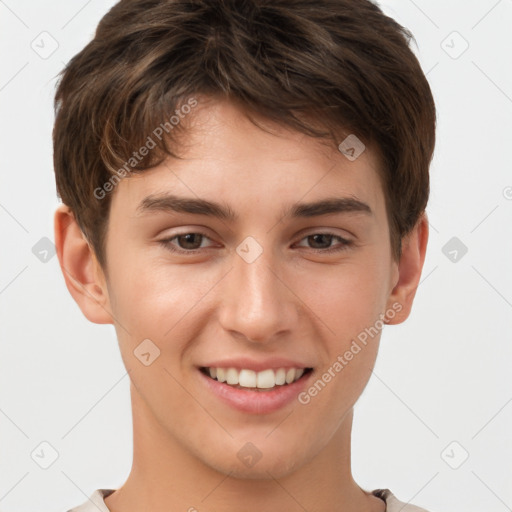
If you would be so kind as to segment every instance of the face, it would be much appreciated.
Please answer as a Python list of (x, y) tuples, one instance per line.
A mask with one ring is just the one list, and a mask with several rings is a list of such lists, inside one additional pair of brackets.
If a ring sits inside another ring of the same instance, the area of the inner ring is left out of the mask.
[[(318, 140), (272, 125), (270, 133), (253, 125), (235, 105), (219, 101), (197, 107), (179, 159), (170, 158), (158, 167), (121, 181), (113, 194), (106, 242), (108, 305), (115, 323), (123, 360), (130, 373), (134, 406), (147, 425), (154, 425), (169, 443), (178, 446), (200, 463), (220, 471), (251, 478), (267, 475), (284, 476), (312, 461), (335, 441), (368, 380), (376, 357), (383, 315), (401, 307), (393, 302), (391, 293), (398, 280), (397, 263), (393, 260), (383, 191), (377, 171), (378, 161), (369, 147), (354, 161)], [(262, 456), (253, 466), (249, 458)]]

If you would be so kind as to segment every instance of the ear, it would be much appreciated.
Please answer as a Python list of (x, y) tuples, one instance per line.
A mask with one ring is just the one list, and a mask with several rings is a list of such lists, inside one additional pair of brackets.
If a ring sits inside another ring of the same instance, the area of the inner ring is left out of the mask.
[(426, 213), (423, 213), (413, 229), (402, 241), (402, 251), (398, 266), (398, 280), (391, 293), (388, 299), (388, 310), (396, 312), (392, 319), (389, 315), (385, 322), (386, 324), (399, 324), (406, 320), (409, 316), (420, 279), (425, 257), (428, 239), (429, 228)]
[(97, 260), (93, 250), (84, 236), (70, 208), (62, 203), (55, 212), (54, 220), (55, 244), (59, 262), (67, 288), (87, 319), (97, 324), (112, 324), (113, 322), (105, 276)]

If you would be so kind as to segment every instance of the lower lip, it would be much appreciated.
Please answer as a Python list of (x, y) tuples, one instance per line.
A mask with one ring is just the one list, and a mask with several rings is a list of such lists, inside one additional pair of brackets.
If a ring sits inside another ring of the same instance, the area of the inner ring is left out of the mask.
[(305, 387), (312, 373), (311, 371), (304, 375), (299, 379), (291, 384), (278, 386), (270, 390), (257, 391), (240, 389), (218, 381), (207, 376), (202, 371), (198, 370), (200, 376), (208, 388), (218, 397), (224, 402), (234, 408), (246, 413), (257, 414), (267, 414), (279, 410), (296, 399), (298, 395)]

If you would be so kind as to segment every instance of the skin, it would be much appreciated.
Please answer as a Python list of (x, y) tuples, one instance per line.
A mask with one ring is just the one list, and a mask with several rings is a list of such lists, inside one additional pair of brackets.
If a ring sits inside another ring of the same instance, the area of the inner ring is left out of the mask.
[[(348, 349), (355, 338), (395, 305), (395, 315), (385, 323), (400, 323), (407, 319), (420, 278), (428, 237), (428, 223), (424, 215), (403, 242), (400, 262), (393, 260), (383, 191), (377, 170), (379, 162), (370, 146), (353, 162), (324, 142), (266, 122), (269, 133), (250, 123), (239, 106), (223, 100), (202, 101), (190, 119), (180, 159), (168, 158), (162, 165), (121, 181), (113, 193), (106, 245), (107, 268), (102, 270), (67, 206), (61, 205), (55, 213), (55, 236), (58, 256), (68, 289), (86, 317), (94, 323), (115, 325), (122, 357), (130, 376), (133, 414), (134, 460), (127, 482), (104, 501), (112, 512), (231, 511), (385, 511), (385, 502), (357, 486), (350, 471), (350, 447), (353, 407), (369, 380), (376, 359), (380, 335), (375, 336), (307, 405), (295, 401), (270, 414), (245, 414), (225, 404), (205, 388), (196, 368), (212, 360), (240, 356), (256, 359), (275, 355), (305, 362), (313, 371), (310, 382), (316, 381)], [(227, 204), (240, 218), (234, 222), (197, 214), (162, 211), (139, 213), (136, 208), (147, 195), (165, 193), (200, 198)], [(372, 213), (346, 212), (299, 219), (283, 216), (283, 209), (296, 202), (308, 202), (334, 196), (356, 198), (370, 206)], [(160, 348), (160, 356), (148, 367), (132, 354), (143, 339), (150, 339)], [(235, 250), (248, 235), (256, 239), (264, 252), (249, 264)], [(255, 465), (247, 468), (236, 454), (249, 441), (263, 454)], [(173, 236), (200, 231), (208, 237), (191, 241), (175, 238), (167, 244), (185, 251), (200, 247), (190, 254), (176, 254), (160, 242)], [(332, 254), (319, 252), (342, 244), (337, 235), (351, 242)], [(335, 237), (311, 239), (310, 234), (333, 233)]]

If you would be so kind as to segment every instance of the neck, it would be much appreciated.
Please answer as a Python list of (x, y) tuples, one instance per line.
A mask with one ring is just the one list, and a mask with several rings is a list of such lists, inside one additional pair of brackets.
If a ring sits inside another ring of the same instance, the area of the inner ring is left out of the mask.
[(155, 419), (137, 393), (132, 390), (133, 430), (134, 449), (132, 469), (128, 478), (123, 486), (104, 500), (110, 512), (133, 512), (141, 510), (151, 510), (155, 512), (202, 512), (208, 510), (221, 510), (225, 512), (249, 512), (274, 511), (301, 512), (305, 511), (382, 512), (386, 509), (384, 502), (361, 489), (352, 478), (350, 453), (351, 433), (353, 414), (352, 408), (344, 417), (337, 432), (314, 458), (283, 476), (276, 478), (268, 471), (263, 478), (238, 478), (207, 465), (198, 457), (187, 450), (175, 439), (170, 436)]

